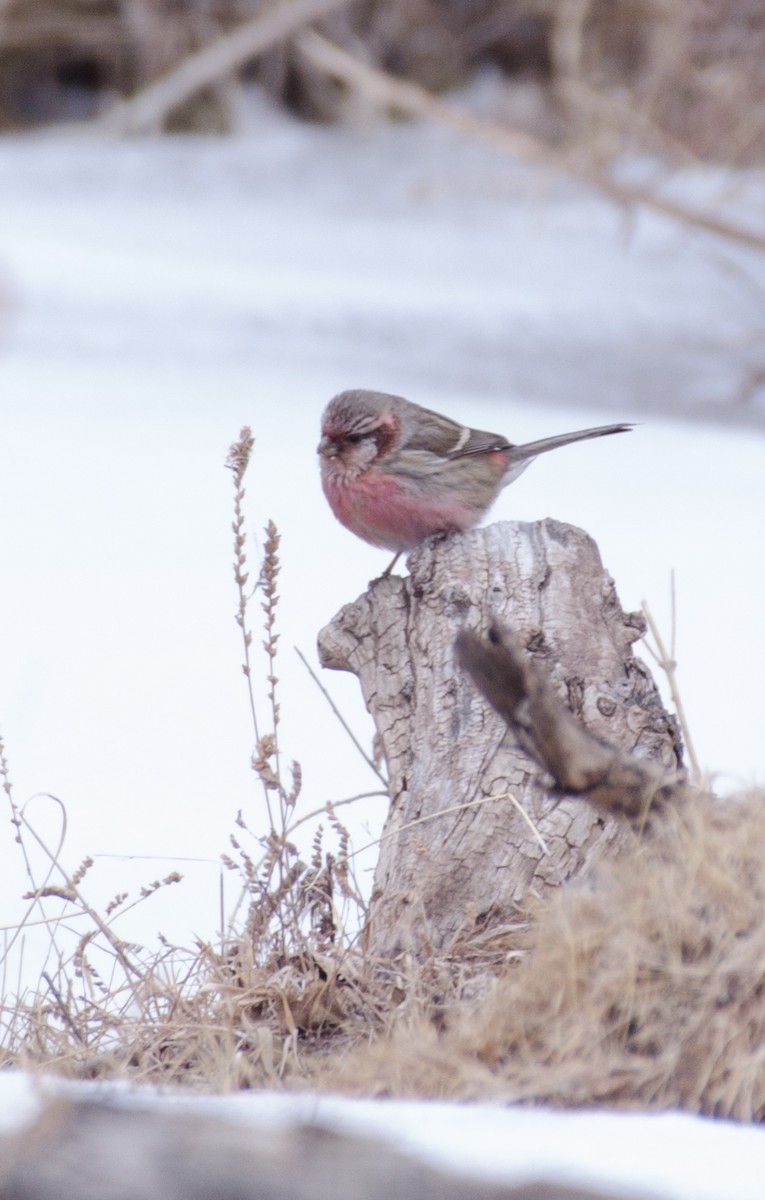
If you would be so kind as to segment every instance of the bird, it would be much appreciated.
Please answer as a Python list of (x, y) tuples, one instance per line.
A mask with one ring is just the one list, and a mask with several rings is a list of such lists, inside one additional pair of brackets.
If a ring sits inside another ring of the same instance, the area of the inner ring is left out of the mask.
[(503, 488), (515, 480), (536, 456), (575, 442), (630, 431), (631, 424), (613, 424), (568, 433), (516, 445), (501, 435), (474, 429), (401, 397), (373, 390), (351, 389), (334, 396), (323, 412), (318, 448), (322, 487), (333, 514), (346, 528), (373, 546), (395, 551), (397, 557), (433, 535), (463, 531), (474, 527), (488, 511)]

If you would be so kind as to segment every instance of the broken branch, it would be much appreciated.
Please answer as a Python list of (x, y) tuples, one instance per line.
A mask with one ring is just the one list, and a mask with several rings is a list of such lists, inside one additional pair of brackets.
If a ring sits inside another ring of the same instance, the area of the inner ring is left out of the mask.
[(675, 798), (682, 778), (678, 773), (670, 775), (654, 762), (626, 754), (586, 730), (563, 704), (545, 674), (515, 636), (493, 622), (485, 640), (470, 631), (462, 631), (455, 642), (458, 663), (469, 673), (478, 689), (506, 722), (528, 754), (551, 775), (562, 792), (585, 796), (595, 806), (613, 813), (622, 813), (634, 820), (642, 820), (650, 807)]

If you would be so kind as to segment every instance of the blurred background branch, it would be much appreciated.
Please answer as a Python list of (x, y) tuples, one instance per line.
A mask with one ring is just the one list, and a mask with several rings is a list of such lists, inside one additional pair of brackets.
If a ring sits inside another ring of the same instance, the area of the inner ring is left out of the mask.
[[(348, 119), (347, 91), (284, 38), (303, 21), (316, 20), (319, 32), (362, 61), (437, 93), (465, 86), (478, 71), (490, 69), (503, 81), (501, 111), (490, 114), (574, 155), (586, 145), (587, 160), (606, 163), (625, 150), (646, 152), (678, 164), (702, 160), (749, 167), (765, 161), (765, 10), (759, 0), (365, 0), (295, 0), (277, 5), (259, 0), (0, 0), (0, 129), (30, 129), (45, 123), (96, 117), (191, 61), (171, 105), (167, 92), (160, 107), (163, 128), (223, 132), (236, 122), (235, 90), (255, 79), (278, 103), (305, 118), (328, 121)], [(188, 89), (194, 70), (200, 83)]]
[(312, 30), (299, 35), (296, 42), (298, 49), (310, 62), (382, 104), (410, 116), (431, 120), (464, 135), (475, 137), (501, 151), (512, 153), (526, 161), (572, 177), (596, 189), (618, 204), (628, 207), (635, 205), (648, 208), (672, 219), (720, 237), (765, 251), (765, 235), (736, 222), (701, 210), (653, 190), (620, 182), (607, 173), (591, 156), (573, 156), (564, 150), (549, 147), (541, 140), (513, 126), (483, 120), (435, 97), (418, 85), (398, 80), (386, 73), (370, 67)]

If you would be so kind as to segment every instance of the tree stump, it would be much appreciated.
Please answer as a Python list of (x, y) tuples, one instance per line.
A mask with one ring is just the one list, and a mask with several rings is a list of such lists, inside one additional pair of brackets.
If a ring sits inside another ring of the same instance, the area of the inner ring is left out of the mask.
[(624, 750), (657, 761), (670, 772), (678, 768), (682, 752), (676, 722), (664, 709), (649, 670), (632, 652), (631, 644), (645, 632), (642, 613), (624, 613), (592, 538), (578, 529), (550, 519), (534, 523), (503, 523), (424, 543), (409, 556), (410, 576), (375, 580), (358, 600), (344, 607), (318, 637), (322, 666), (356, 673), (383, 747), (388, 769), (391, 802), (376, 870), (367, 933), (371, 952), (387, 959), (405, 950), (444, 949), (462, 932), (513, 921), (528, 888), (537, 892), (585, 871), (597, 857), (613, 851), (628, 830), (622, 821), (581, 801), (558, 794), (455, 662), (454, 642), (464, 628), (483, 634), (494, 620), (513, 631), (534, 659), (544, 665), (559, 696), (590, 731)]

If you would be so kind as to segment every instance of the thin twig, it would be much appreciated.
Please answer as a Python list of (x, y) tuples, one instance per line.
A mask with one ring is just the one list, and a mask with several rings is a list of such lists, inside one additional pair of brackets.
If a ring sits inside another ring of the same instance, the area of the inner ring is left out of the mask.
[[(141, 981), (142, 973), (126, 954), (122, 943), (100, 916), (85, 899), (71, 877), (58, 860), (57, 856), (61, 848), (54, 854), (26, 818), (22, 809), (21, 818), (25, 827), (51, 862), (59, 872), (64, 881), (66, 888), (71, 892), (73, 900), (80, 905), (111, 946), (125, 971), (128, 978), (132, 975)], [(65, 807), (56, 796), (49, 797), (58, 803), (65, 814)]]
[[(338, 801), (331, 801), (333, 809), (355, 803), (360, 800), (371, 798), (382, 798), (389, 799), (389, 794), (386, 789), (385, 793), (378, 791), (358, 794)], [(286, 836), (291, 836), (295, 830), (310, 820), (327, 813), (327, 807), (326, 804), (307, 813), (291, 824), (286, 831)]]
[(295, 646), (295, 651), (312, 679), (323, 695), (335, 715), (358, 751), (386, 789), (389, 787), (389, 781), (361, 745), (332, 699), (328, 691), (319, 679), (299, 648)]
[(84, 1044), (84, 1039), (81, 1032), (72, 1018), (64, 1002), (60, 992), (47, 972), (43, 971), (42, 976), (55, 1000), (62, 1019), (74, 1037), (80, 1044)]
[[(547, 844), (541, 833), (517, 798), (509, 792), (499, 794), (501, 798), (509, 799), (526, 824), (545, 855), (546, 856), (552, 858), (551, 853)], [(561, 873), (561, 881), (563, 881), (563, 877)]]
[[(21, 846), (26, 872), (30, 882), (33, 898), (32, 902), (14, 928), (14, 933), (4, 950), (4, 959), (10, 951), (25, 928), (40, 924), (45, 925), (48, 930), (50, 946), (54, 944), (55, 938), (54, 927), (59, 918), (50, 918), (42, 901), (41, 892), (47, 887), (57, 865), (57, 861), (65, 840), (67, 827), (67, 816), (65, 806), (57, 797), (44, 793), (30, 797), (22, 809), (18, 809), (13, 798), (2, 742), (0, 740), (0, 770), (12, 809), (12, 822), (16, 829), (16, 841)], [(35, 835), (25, 816), (26, 808), (31, 801), (42, 796), (52, 799), (58, 806), (62, 816), (62, 823), (59, 844), (53, 856), (42, 883), (37, 885), (22, 833), (25, 826)], [(35, 909), (39, 909), (41, 920), (32, 922), (31, 915)]]
[(441, 817), (483, 805), (499, 799), (510, 799), (531, 829), (545, 854), (549, 856), (550, 852), (541, 835), (517, 799), (508, 792), (503, 792), (495, 795), (483, 796), (475, 800), (465, 802), (444, 808), (432, 813), (405, 823), (396, 828), (383, 832), (380, 837), (351, 852), (347, 857), (350, 859), (410, 829), (428, 823)]
[[(692, 741), (689, 728), (677, 683), (677, 663), (673, 654), (668, 654), (658, 627), (644, 599), (640, 604), (649, 629), (656, 644), (656, 651), (644, 637), (644, 643), (648, 651), (666, 675), (690, 763), (693, 782), (699, 785), (702, 780), (702, 774)], [(675, 639), (674, 628), (674, 578), (673, 576), (672, 591), (672, 612), (673, 616), (672, 641), (673, 648)]]

